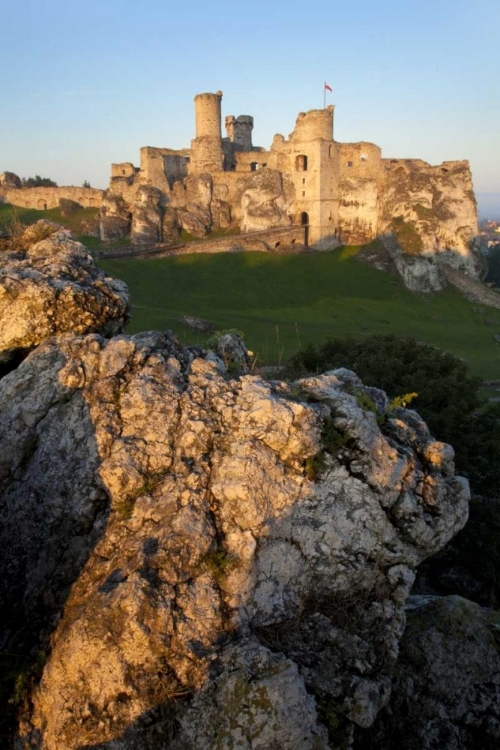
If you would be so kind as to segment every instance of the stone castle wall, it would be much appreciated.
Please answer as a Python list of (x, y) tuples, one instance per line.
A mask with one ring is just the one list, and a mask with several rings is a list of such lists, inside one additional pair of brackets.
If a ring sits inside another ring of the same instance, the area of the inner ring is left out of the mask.
[(358, 142), (356, 143), (345, 143), (339, 144), (340, 170), (340, 179), (347, 179), (353, 178), (374, 179), (378, 181), (384, 181), (384, 165), (382, 165), (381, 148), (372, 143), (366, 142)]
[(61, 199), (68, 199), (74, 201), (84, 207), (93, 207), (100, 208), (102, 202), (104, 191), (99, 189), (74, 187), (36, 187), (34, 188), (16, 188), (4, 189), (0, 188), (0, 201), (8, 203), (21, 207), (42, 210), (57, 208)]
[(128, 178), (132, 177), (136, 174), (136, 169), (133, 164), (129, 162), (123, 163), (111, 163), (111, 177)]

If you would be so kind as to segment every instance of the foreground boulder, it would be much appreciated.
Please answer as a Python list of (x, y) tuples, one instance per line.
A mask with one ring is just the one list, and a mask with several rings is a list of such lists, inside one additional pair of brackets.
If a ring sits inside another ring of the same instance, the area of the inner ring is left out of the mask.
[(144, 750), (151, 748), (347, 748), (355, 727), (369, 727), (391, 696), (391, 674), (405, 622), (404, 606), (419, 562), (442, 547), (466, 522), (468, 494), (467, 481), (454, 476), (452, 448), (435, 441), (415, 412), (390, 408), (383, 392), (365, 388), (351, 371), (339, 370), (290, 385), (246, 375), (231, 379), (217, 354), (183, 349), (171, 334), (151, 333), (105, 339), (98, 335), (69, 335), (45, 342), (0, 382), (0, 489), (2, 493), (0, 547), (3, 648), (10, 653), (36, 642), (48, 656), (39, 682), (27, 694), (15, 748)]
[(45, 220), (26, 229), (23, 235), (10, 243), (0, 256), (0, 358), (7, 361), (19, 350), (30, 350), (50, 336), (70, 331), (81, 334), (97, 330), (104, 335), (112, 335), (121, 331), (128, 319), (129, 297), (126, 285), (122, 282), (111, 278), (97, 268), (91, 255), (82, 244), (76, 242), (69, 231)]

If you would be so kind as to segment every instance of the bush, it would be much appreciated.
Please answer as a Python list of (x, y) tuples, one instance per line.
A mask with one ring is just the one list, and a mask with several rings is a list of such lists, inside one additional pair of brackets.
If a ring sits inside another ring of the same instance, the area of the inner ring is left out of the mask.
[(405, 394), (418, 394), (412, 401), (412, 407), (419, 412), (437, 438), (457, 446), (462, 440), (462, 431), (472, 412), (480, 406), (479, 389), (481, 381), (472, 375), (463, 361), (429, 345), (413, 340), (390, 336), (373, 336), (362, 341), (352, 340), (331, 340), (317, 347), (310, 346), (287, 362), (287, 373), (293, 377), (308, 373), (317, 373), (340, 367), (346, 367), (356, 372), (365, 385), (382, 388), (392, 400)]
[(405, 221), (401, 215), (393, 219), (391, 226), (392, 231), (396, 234), (399, 244), (403, 251), (410, 255), (418, 255), (423, 252), (424, 247), (423, 242), (414, 223), (410, 221)]
[(23, 178), (22, 181), (22, 186), (27, 188), (36, 187), (57, 187), (57, 183), (49, 178), (43, 177), (36, 175), (35, 177)]

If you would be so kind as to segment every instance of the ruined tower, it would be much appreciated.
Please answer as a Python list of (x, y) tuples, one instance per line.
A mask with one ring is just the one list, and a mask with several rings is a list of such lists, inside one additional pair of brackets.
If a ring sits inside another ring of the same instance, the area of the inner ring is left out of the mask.
[(247, 152), (252, 150), (252, 141), (253, 117), (248, 115), (241, 115), (237, 117), (230, 115), (225, 118), (225, 126), (228, 138), (230, 142), (236, 145), (237, 150)]
[(195, 104), (196, 136), (191, 145), (191, 171), (196, 173), (221, 171), (223, 162), (221, 130), (221, 106), (222, 92), (218, 91), (214, 93), (204, 93), (196, 95), (194, 100)]
[(294, 130), (289, 139), (288, 150), (290, 160), (288, 168), (295, 187), (296, 197), (295, 204), (296, 220), (309, 225), (309, 241), (314, 244), (321, 238), (330, 238), (336, 235), (338, 228), (338, 195), (339, 163), (338, 148), (333, 139), (333, 105), (323, 109), (299, 113)]

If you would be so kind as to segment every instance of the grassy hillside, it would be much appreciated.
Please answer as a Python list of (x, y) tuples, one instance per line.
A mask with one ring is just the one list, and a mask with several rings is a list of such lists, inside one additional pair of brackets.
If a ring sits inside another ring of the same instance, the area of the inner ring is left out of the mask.
[(446, 350), (466, 360), (473, 372), (486, 379), (500, 378), (500, 346), (492, 336), (500, 333), (500, 310), (470, 304), (453, 288), (434, 295), (417, 295), (407, 290), (398, 279), (360, 263), (354, 258), (357, 248), (345, 248), (328, 252), (289, 256), (255, 253), (179, 256), (161, 259), (100, 261), (100, 265), (109, 273), (127, 281), (132, 294), (133, 317), (128, 331), (135, 332), (151, 328), (176, 330), (183, 342), (203, 341), (202, 337), (184, 330), (179, 326), (178, 318), (185, 313), (213, 321), (220, 328), (237, 328), (244, 332), (247, 344), (259, 357), (260, 363), (278, 363), (308, 343), (320, 343), (331, 337), (364, 337), (379, 333), (392, 333), (416, 338)]

